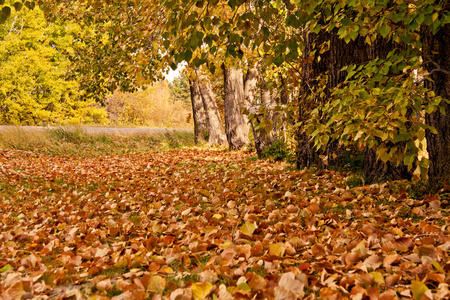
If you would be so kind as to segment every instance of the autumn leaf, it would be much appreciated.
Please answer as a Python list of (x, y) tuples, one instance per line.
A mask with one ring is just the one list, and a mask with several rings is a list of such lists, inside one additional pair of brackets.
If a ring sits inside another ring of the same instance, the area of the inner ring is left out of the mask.
[(195, 299), (205, 299), (210, 292), (212, 288), (212, 284), (208, 282), (202, 282), (200, 283), (196, 283), (192, 284), (191, 288), (193, 297)]
[(276, 256), (281, 257), (284, 255), (285, 249), (284, 245), (280, 243), (275, 243), (277, 244), (273, 244), (269, 245), (269, 254), (272, 255)]
[[(428, 293), (447, 296), (445, 276), (449, 258), (450, 243), (443, 237), (448, 235), (448, 212), (442, 203), (439, 209), (443, 217), (439, 219), (407, 219), (396, 217), (406, 207), (415, 203), (428, 213), (436, 209), (410, 197), (399, 198), (379, 184), (374, 192), (368, 187), (357, 187), (348, 190), (342, 174), (323, 171), (317, 176), (311, 171), (286, 171), (285, 166), (277, 162), (247, 160), (250, 154), (203, 149), (181, 149), (171, 152), (131, 154), (94, 158), (62, 157), (12, 151), (0, 152), (0, 187), (3, 230), (0, 236), (0, 251), (7, 254), (0, 257), (2, 298), (12, 298), (5, 292), (31, 294), (50, 295), (71, 285), (90, 286), (94, 292), (89, 296), (100, 298), (115, 291), (123, 293), (119, 297), (142, 299), (153, 294), (171, 299), (214, 298), (229, 300), (259, 294), (262, 298), (293, 299), (304, 297), (308, 287), (319, 290), (320, 297), (325, 299), (345, 293), (366, 297), (391, 298), (397, 295), (428, 297)], [(348, 202), (343, 202), (340, 195), (346, 191), (355, 196)], [(201, 190), (208, 190), (211, 198), (198, 194)], [(423, 280), (414, 282), (415, 274)], [(318, 274), (315, 280), (309, 274)], [(273, 181), (276, 186), (266, 184)]]
[(151, 292), (159, 293), (165, 289), (166, 283), (166, 279), (158, 275), (151, 276), (148, 282), (147, 287), (146, 289)]
[(411, 288), (413, 296), (413, 299), (418, 300), (420, 300), (425, 293), (429, 290), (427, 286), (423, 283), (419, 281), (415, 281), (414, 279), (411, 284)]
[(247, 222), (243, 224), (240, 229), (241, 232), (246, 235), (251, 236), (257, 227), (258, 226), (254, 223), (247, 223)]

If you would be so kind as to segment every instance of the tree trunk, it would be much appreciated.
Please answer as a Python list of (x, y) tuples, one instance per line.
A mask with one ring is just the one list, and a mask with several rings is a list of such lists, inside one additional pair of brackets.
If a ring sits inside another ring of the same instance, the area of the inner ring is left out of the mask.
[[(450, 185), (450, 105), (444, 101), (441, 101), (441, 106), (445, 109), (446, 115), (444, 115), (438, 110), (425, 116), (426, 123), (438, 130), (436, 135), (427, 130), (426, 134), (427, 148), (430, 163), (428, 171), (428, 181), (431, 188), (435, 191), (439, 190), (445, 183)], [(440, 96), (446, 99), (450, 99), (450, 24), (447, 24), (434, 35), (430, 32), (429, 28), (424, 28), (423, 33), (423, 56), (425, 68), (432, 74), (430, 76), (433, 81), (425, 81), (426, 87), (434, 91), (436, 96)], [(446, 9), (450, 9), (450, 3), (446, 2)]]
[[(308, 114), (321, 103), (325, 103), (326, 99), (323, 99), (318, 91), (319, 87), (326, 86), (325, 76), (328, 69), (329, 51), (327, 51), (320, 55), (320, 60), (318, 59), (319, 53), (317, 50), (315, 56), (311, 58), (311, 53), (323, 44), (330, 40), (330, 33), (322, 31), (317, 34), (306, 32), (304, 33), (305, 48), (302, 55), (305, 63), (302, 68), (302, 74), (301, 95), (299, 101), (299, 122), (306, 122), (308, 118)], [(303, 127), (299, 127), (297, 131), (297, 168), (308, 167), (318, 162), (318, 156), (313, 148), (313, 145)]]
[(244, 94), (243, 74), (241, 70), (234, 68), (224, 68), (224, 96), (225, 118), (225, 130), (230, 149), (233, 150), (239, 150), (245, 147), (249, 144), (249, 135), (248, 137), (249, 130), (247, 117), (242, 114), (241, 108), (243, 108)]
[(256, 96), (257, 88), (259, 73), (258, 66), (248, 68), (245, 79), (244, 84), (244, 104), (247, 109), (252, 105), (256, 103)]
[(193, 112), (194, 126), (194, 140), (197, 145), (201, 140), (206, 140), (208, 136), (208, 132), (209, 122), (208, 117), (205, 111), (200, 91), (199, 87), (198, 80), (190, 80), (190, 93)]
[(217, 106), (214, 93), (211, 87), (209, 80), (202, 74), (199, 78), (199, 88), (204, 107), (209, 121), (208, 124), (209, 125), (208, 132), (209, 133), (208, 144), (213, 145), (226, 145), (226, 138), (223, 129), (220, 115)]

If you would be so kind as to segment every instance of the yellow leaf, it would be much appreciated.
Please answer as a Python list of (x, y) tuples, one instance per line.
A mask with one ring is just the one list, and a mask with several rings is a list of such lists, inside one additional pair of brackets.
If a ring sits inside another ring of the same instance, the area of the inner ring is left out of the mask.
[(375, 283), (380, 284), (384, 284), (385, 282), (382, 274), (378, 272), (370, 272), (372, 273), (368, 273), (373, 276)]
[(411, 284), (411, 288), (413, 296), (413, 299), (418, 300), (422, 299), (421, 298), (425, 293), (428, 289), (428, 288), (423, 282), (414, 280)]
[(220, 220), (222, 217), (222, 215), (220, 214), (215, 214), (211, 217), (216, 220)]
[(441, 273), (445, 274), (446, 273), (444, 269), (442, 267), (436, 260), (432, 260), (432, 264), (435, 268), (435, 269)]
[(126, 268), (128, 265), (128, 261), (125, 257), (123, 258), (114, 265), (114, 267), (119, 268)]
[(246, 222), (240, 229), (241, 232), (246, 235), (251, 236), (257, 227), (258, 226), (254, 223), (248, 223)]
[(162, 292), (165, 288), (166, 284), (166, 279), (160, 276), (156, 275), (150, 278), (147, 285), (147, 290), (151, 292), (155, 292), (158, 293)]
[(394, 234), (402, 236), (403, 234), (402, 230), (397, 227), (396, 227), (392, 229), (392, 233), (394, 233)]
[(159, 271), (163, 273), (172, 273), (175, 271), (169, 266), (163, 266)]
[(284, 255), (285, 249), (284, 245), (279, 243), (275, 244), (270, 244), (269, 247), (269, 254), (275, 256), (282, 257)]
[(436, 11), (432, 16), (432, 20), (433, 22), (437, 20), (439, 16), (439, 15)]
[(191, 288), (194, 300), (195, 299), (205, 299), (210, 292), (212, 288), (212, 284), (208, 282), (200, 282), (192, 284)]

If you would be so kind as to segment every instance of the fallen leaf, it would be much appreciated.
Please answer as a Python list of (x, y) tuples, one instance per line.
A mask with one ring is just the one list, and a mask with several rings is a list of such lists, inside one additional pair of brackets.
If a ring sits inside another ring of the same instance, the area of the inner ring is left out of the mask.
[(212, 288), (212, 284), (208, 282), (203, 282), (199, 283), (193, 283), (191, 287), (193, 299), (204, 299), (207, 297), (210, 292)]

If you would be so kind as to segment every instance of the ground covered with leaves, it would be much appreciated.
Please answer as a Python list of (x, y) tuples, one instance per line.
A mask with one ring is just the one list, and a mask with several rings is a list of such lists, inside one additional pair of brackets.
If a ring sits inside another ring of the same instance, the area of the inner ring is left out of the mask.
[(253, 159), (251, 154), (196, 148), (145, 154), (127, 154), (90, 158), (49, 156), (28, 151), (0, 150), (0, 299), (198, 299), (450, 299), (449, 213), (447, 198), (436, 195), (414, 200), (401, 183), (348, 187), (347, 175), (332, 171), (294, 170), (284, 163)]

